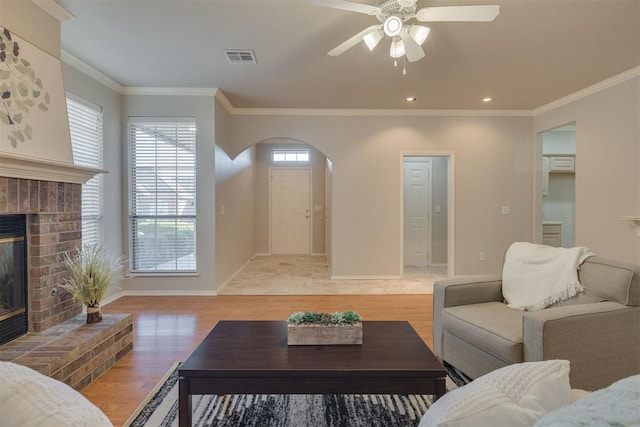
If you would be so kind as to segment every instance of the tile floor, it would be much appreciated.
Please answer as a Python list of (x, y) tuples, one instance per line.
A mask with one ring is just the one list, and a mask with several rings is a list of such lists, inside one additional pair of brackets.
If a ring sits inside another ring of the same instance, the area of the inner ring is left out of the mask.
[(303, 255), (275, 255), (273, 256), (257, 256), (225, 286), (217, 294), (222, 295), (326, 295), (349, 294), (429, 294), (433, 293), (433, 282), (446, 278), (446, 267), (414, 268), (406, 268), (402, 279), (393, 280), (331, 280), (329, 274), (325, 256)]

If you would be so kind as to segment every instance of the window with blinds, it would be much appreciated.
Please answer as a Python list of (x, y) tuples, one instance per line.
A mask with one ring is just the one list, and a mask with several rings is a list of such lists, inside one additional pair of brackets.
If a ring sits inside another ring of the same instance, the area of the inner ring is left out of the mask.
[(131, 244), (130, 257), (132, 271), (137, 272), (170, 273), (175, 272), (196, 272), (196, 123), (194, 118), (129, 118), (130, 155), (130, 240)]
[[(67, 106), (74, 164), (99, 168), (103, 168), (103, 117), (102, 108), (71, 94), (67, 94)], [(83, 246), (89, 244), (97, 244), (101, 243), (102, 225), (103, 193), (103, 174), (97, 174), (82, 186), (82, 240)]]

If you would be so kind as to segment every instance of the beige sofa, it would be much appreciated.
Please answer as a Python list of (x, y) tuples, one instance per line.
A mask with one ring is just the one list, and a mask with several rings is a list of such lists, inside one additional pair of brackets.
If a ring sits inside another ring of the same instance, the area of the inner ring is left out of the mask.
[(527, 312), (508, 308), (504, 302), (500, 276), (481, 276), (439, 281), (434, 284), (434, 353), (472, 379), (507, 365), (527, 361), (562, 359), (569, 360), (571, 365), (570, 379), (572, 388), (594, 390), (606, 387), (620, 379), (640, 373), (640, 266), (591, 256), (584, 262), (579, 271), (579, 279), (585, 290), (574, 297), (538, 311)]

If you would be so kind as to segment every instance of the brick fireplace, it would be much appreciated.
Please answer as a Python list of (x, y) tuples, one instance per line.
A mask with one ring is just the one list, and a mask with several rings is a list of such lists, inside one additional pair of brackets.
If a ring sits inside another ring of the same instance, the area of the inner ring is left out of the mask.
[[(27, 242), (27, 294), (28, 333), (0, 346), (0, 361), (7, 361), (27, 366), (80, 390), (89, 384), (133, 349), (133, 331), (132, 316), (128, 314), (115, 314), (105, 315), (100, 323), (88, 325), (80, 303), (73, 301), (70, 294), (59, 287), (68, 273), (63, 261), (63, 254), (81, 247), (81, 184), (19, 177), (0, 176), (0, 215), (25, 215)], [(41, 164), (33, 167), (44, 177), (49, 177), (49, 172)], [(2, 163), (11, 164), (12, 159), (0, 157), (0, 173), (4, 173), (8, 168), (2, 168)], [(22, 168), (22, 174), (35, 175), (27, 168)], [(67, 179), (68, 174), (62, 172), (60, 179)], [(57, 173), (59, 167), (55, 164), (53, 168)], [(75, 175), (71, 179), (83, 181)], [(65, 167), (64, 172), (74, 167)]]
[(0, 214), (25, 214), (27, 222), (27, 251), (29, 332), (41, 332), (68, 320), (82, 312), (82, 305), (73, 301), (68, 293), (59, 291), (58, 286), (64, 282), (66, 271), (63, 261), (63, 253), (72, 251), (81, 246), (81, 184), (54, 182), (16, 178), (0, 177)]

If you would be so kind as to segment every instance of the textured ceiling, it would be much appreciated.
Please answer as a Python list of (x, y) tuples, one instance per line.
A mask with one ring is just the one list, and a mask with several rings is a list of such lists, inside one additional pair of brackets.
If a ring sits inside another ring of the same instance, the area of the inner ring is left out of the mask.
[[(362, 42), (338, 57), (326, 56), (328, 51), (366, 27), (379, 22), (372, 16), (316, 6), (302, 0), (57, 0), (76, 17), (62, 24), (62, 45), (64, 50), (124, 86), (147, 87), (219, 87), (236, 108), (440, 109), (533, 109), (640, 65), (640, 0), (418, 0), (418, 7), (450, 5), (500, 4), (501, 13), (492, 23), (430, 23), (431, 33), (424, 46), (426, 57), (416, 63), (407, 63), (407, 76), (402, 76), (402, 60), (396, 69), (389, 55), (389, 40), (384, 41), (371, 53)], [(258, 65), (232, 65), (227, 62), (222, 49), (253, 49)], [(408, 96), (417, 96), (417, 102), (408, 105), (404, 99)], [(494, 97), (492, 104), (482, 104), (481, 99), (486, 96)], [(357, 2), (375, 4), (375, 0)]]

